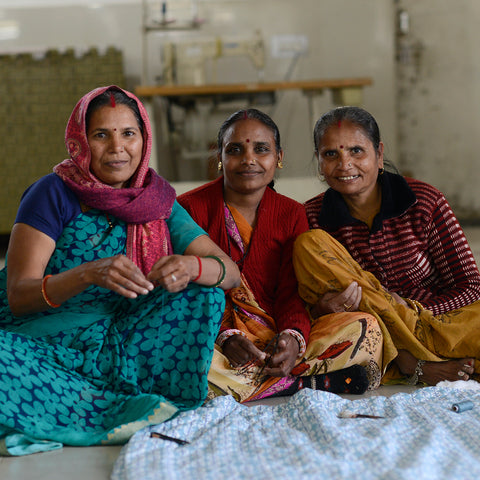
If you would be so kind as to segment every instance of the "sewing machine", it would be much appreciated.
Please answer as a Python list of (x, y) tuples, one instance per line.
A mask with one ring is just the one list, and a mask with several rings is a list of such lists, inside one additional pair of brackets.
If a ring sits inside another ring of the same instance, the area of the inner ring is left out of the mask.
[[(217, 83), (216, 74), (216, 64), (222, 57), (241, 56), (248, 57), (256, 68), (259, 80), (263, 80), (263, 70), (265, 63), (265, 49), (263, 40), (259, 31), (250, 37), (224, 37), (189, 39), (163, 43), (161, 53), (163, 73), (162, 78), (164, 83), (168, 85), (204, 85), (208, 83)], [(207, 68), (212, 61), (214, 69)], [(213, 78), (208, 78), (207, 71), (213, 75)]]

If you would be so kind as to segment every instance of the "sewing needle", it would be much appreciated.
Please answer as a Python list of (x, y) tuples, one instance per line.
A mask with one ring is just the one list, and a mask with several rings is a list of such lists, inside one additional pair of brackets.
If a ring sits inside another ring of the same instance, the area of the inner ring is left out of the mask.
[(177, 443), (177, 444), (182, 445), (189, 444), (190, 442), (180, 439), (168, 436), (164, 434), (157, 432), (151, 432), (150, 437), (153, 438), (159, 438)]

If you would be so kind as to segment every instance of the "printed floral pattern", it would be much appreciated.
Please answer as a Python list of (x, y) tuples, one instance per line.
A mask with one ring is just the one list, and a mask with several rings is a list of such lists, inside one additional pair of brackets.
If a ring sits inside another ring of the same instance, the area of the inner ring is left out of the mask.
[[(59, 308), (19, 318), (11, 316), (6, 297), (6, 268), (0, 274), (0, 440), (10, 434), (20, 432), (35, 439), (46, 439), (73, 445), (124, 442), (138, 428), (168, 419), (179, 410), (187, 410), (200, 406), (207, 395), (207, 376), (224, 307), (223, 290), (203, 287), (193, 284), (183, 292), (171, 294), (159, 287), (146, 296), (131, 300), (94, 285), (66, 302)], [(126, 225), (116, 219), (110, 230), (106, 217), (97, 211), (91, 210), (77, 217), (64, 231), (46, 271), (53, 274), (96, 259), (125, 253)], [(121, 431), (124, 427), (131, 429), (128, 435)]]

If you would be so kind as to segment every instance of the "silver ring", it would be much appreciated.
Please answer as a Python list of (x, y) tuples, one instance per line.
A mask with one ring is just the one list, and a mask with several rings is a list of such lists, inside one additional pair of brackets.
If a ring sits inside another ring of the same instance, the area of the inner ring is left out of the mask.
[(463, 371), (458, 371), (458, 376), (461, 377), (465, 376), (465, 372)]
[(173, 274), (171, 275), (173, 282), (176, 282), (177, 280), (176, 276)]

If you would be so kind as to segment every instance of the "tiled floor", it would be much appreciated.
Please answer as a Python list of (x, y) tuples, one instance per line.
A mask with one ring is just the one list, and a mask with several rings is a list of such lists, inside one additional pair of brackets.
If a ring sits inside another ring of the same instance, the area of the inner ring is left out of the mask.
[[(36, 480), (105, 480), (109, 479), (112, 467), (122, 447), (115, 446), (113, 447), (90, 447), (80, 448), (66, 447), (61, 450), (48, 453), (44, 453), (21, 457), (10, 458), (0, 457), (0, 480), (25, 480), (29, 479)], [(478, 263), (480, 263), (480, 228), (465, 228), (466, 234)], [(400, 392), (411, 392), (416, 387), (400, 386), (384, 386), (375, 391), (366, 393), (365, 395), (381, 395), (388, 396)], [(360, 396), (347, 395), (343, 397), (350, 399), (358, 399)], [(3, 259), (0, 259), (0, 266), (3, 265)], [(279, 398), (276, 402), (282, 402)], [(273, 403), (267, 401), (262, 403)]]

